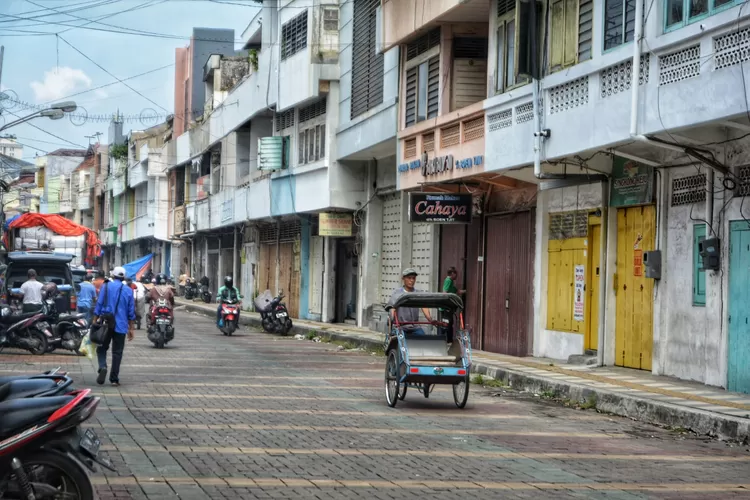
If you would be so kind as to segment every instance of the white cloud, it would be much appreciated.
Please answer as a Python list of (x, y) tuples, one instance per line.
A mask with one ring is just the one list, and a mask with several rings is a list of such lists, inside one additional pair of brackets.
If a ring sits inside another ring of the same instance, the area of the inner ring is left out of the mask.
[(35, 94), (36, 101), (41, 102), (52, 101), (91, 87), (92, 81), (82, 70), (65, 67), (58, 67), (45, 72), (43, 82), (33, 81), (30, 85)]

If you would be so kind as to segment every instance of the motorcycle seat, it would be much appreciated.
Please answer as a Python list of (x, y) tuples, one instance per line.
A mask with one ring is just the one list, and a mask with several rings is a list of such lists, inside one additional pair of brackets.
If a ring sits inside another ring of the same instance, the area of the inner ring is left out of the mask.
[(9, 382), (4, 385), (5, 391), (0, 394), (0, 401), (5, 401), (9, 400), (33, 397), (48, 391), (52, 391), (59, 386), (54, 379), (22, 379)]
[[(16, 399), (0, 402), (0, 439), (5, 439), (35, 424), (40, 423), (45, 420), (54, 412), (72, 400), (74, 396), (57, 396), (55, 397)], [(7, 391), (6, 386), (0, 387), (0, 397)]]
[(0, 323), (7, 324), (13, 324), (18, 322), (32, 317), (36, 315), (41, 313), (41, 309), (40, 311), (16, 314), (12, 314), (7, 316), (0, 316)]
[(72, 321), (85, 318), (87, 314), (83, 313), (74, 313), (70, 314), (60, 314), (58, 317), (58, 321)]

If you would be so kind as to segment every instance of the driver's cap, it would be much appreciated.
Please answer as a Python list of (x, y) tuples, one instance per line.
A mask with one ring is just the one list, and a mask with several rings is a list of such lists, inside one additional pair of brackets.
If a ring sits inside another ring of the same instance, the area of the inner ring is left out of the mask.
[(419, 274), (418, 273), (415, 269), (411, 268), (406, 268), (402, 273), (402, 278), (405, 277), (412, 275), (416, 276)]

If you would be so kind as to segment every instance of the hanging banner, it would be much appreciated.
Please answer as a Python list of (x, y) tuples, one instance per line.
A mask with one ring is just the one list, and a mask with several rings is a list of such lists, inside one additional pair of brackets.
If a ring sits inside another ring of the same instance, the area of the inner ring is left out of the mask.
[(653, 167), (641, 164), (637, 162), (623, 158), (615, 156), (613, 160), (613, 165), (611, 189), (610, 194), (610, 206), (615, 207), (620, 207), (644, 205), (653, 203), (653, 198), (654, 174)]
[(470, 224), (472, 219), (473, 197), (471, 194), (458, 194), (409, 192), (409, 206), (408, 219), (410, 222), (423, 223), (459, 223)]
[(584, 321), (584, 314), (585, 306), (584, 308), (585, 284), (585, 269), (584, 265), (576, 265), (574, 271), (574, 312), (573, 310), (574, 321), (580, 322)]
[(321, 213), (319, 216), (319, 236), (340, 237), (351, 237), (353, 221), (352, 214), (346, 213)]

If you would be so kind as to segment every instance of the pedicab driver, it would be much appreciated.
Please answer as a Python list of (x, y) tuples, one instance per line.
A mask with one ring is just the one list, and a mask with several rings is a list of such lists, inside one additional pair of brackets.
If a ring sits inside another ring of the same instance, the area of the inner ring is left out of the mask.
[[(391, 306), (396, 302), (398, 298), (406, 293), (421, 292), (415, 289), (416, 278), (418, 274), (416, 270), (412, 268), (406, 268), (402, 274), (402, 280), (403, 286), (395, 290), (389, 300), (386, 306)], [(419, 322), (419, 308), (401, 307), (397, 309), (391, 309), (391, 316), (394, 320), (398, 318), (399, 323)], [(401, 328), (406, 332), (425, 336), (425, 332), (421, 325), (405, 325)], [(427, 322), (433, 323), (429, 310), (425, 308), (421, 308), (422, 312), (425, 317)]]

